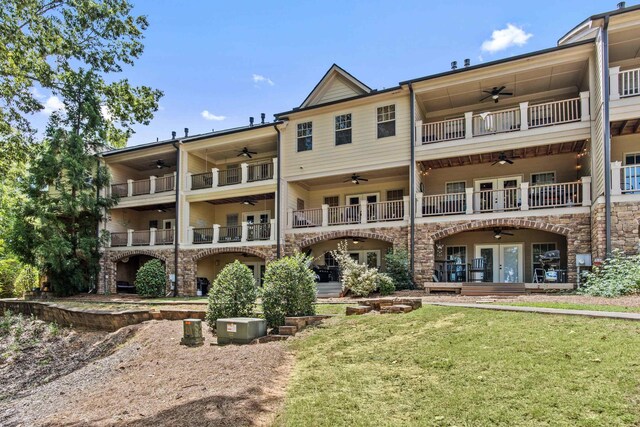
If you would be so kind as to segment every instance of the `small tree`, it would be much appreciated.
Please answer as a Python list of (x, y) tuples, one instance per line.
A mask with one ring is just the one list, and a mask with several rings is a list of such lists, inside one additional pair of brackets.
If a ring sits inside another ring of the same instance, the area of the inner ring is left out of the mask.
[(244, 317), (253, 315), (257, 297), (258, 297), (258, 289), (252, 271), (245, 265), (236, 260), (231, 264), (226, 265), (218, 275), (211, 286), (209, 293), (206, 320), (211, 329), (215, 331), (216, 320), (220, 318), (231, 317)]
[(284, 257), (279, 260), (271, 262), (267, 267), (264, 275), (263, 306), (264, 314), (269, 327), (278, 327), (284, 324), (285, 316), (303, 316), (315, 314), (316, 287), (314, 272), (310, 269), (311, 258), (301, 253), (297, 253), (293, 256)]
[(343, 291), (349, 291), (355, 295), (364, 297), (377, 290), (380, 290), (381, 294), (386, 295), (391, 294), (396, 288), (391, 277), (385, 274), (380, 273), (377, 268), (370, 268), (366, 265), (361, 264), (355, 261), (349, 254), (347, 241), (343, 241), (338, 244), (338, 249), (331, 252), (332, 255), (337, 262), (339, 266), (341, 274), (341, 279)]
[(613, 250), (611, 257), (607, 258), (601, 266), (594, 267), (592, 272), (588, 273), (586, 282), (578, 292), (587, 295), (609, 297), (616, 297), (636, 293), (640, 293), (640, 255), (625, 255), (621, 250)]
[(13, 290), (14, 296), (22, 296), (26, 292), (30, 291), (35, 288), (39, 287), (39, 274), (36, 268), (32, 266), (26, 265), (22, 269), (15, 279), (13, 286)]
[(165, 268), (159, 259), (153, 259), (148, 261), (141, 267), (139, 269), (136, 275), (135, 285), (137, 293), (141, 296), (154, 298), (164, 296), (166, 287), (166, 281)]
[(397, 250), (390, 249), (385, 256), (386, 268), (386, 273), (392, 278), (395, 285), (395, 289), (399, 290), (406, 289), (414, 289), (414, 284), (411, 275), (408, 251), (405, 249), (395, 249)]
[(394, 281), (388, 274), (382, 273), (378, 273), (378, 289), (381, 295), (383, 296), (392, 294), (396, 289)]

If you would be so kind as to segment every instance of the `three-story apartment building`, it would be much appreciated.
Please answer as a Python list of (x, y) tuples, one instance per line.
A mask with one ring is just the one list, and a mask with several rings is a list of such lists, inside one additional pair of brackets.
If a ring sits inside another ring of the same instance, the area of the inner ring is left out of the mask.
[[(101, 292), (130, 291), (138, 267), (151, 257), (162, 259), (179, 295), (202, 293), (224, 265), (237, 259), (251, 267), (259, 282), (267, 261), (300, 250), (312, 256), (320, 282), (338, 282), (337, 269), (330, 252), (346, 239), (354, 260), (384, 269), (384, 253), (396, 247), (408, 250), (416, 285), (458, 288), (465, 282), (524, 283), (531, 289), (564, 289), (576, 287), (579, 268), (602, 258), (614, 248), (633, 254), (639, 250), (640, 186), (640, 60), (636, 43), (640, 36), (640, 7), (623, 8), (589, 18), (562, 37), (554, 48), (410, 80), (384, 90), (374, 90), (334, 64), (298, 108), (277, 114), (274, 123), (262, 122), (242, 128), (178, 138), (104, 153), (102, 158), (112, 171), (112, 193), (120, 195), (120, 203), (108, 213), (104, 226), (111, 234), (111, 246), (104, 251)], [(556, 257), (543, 263), (539, 256), (550, 251)]]

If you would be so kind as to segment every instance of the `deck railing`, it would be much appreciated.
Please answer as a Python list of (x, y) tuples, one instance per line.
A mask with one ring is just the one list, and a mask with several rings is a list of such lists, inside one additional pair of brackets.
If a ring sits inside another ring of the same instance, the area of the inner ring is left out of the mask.
[(296, 228), (317, 227), (322, 225), (322, 220), (323, 214), (321, 208), (314, 209), (307, 209), (297, 210), (293, 211), (292, 223), (292, 227)]
[(253, 241), (270, 240), (271, 234), (271, 223), (258, 223), (254, 224), (247, 224), (247, 241)]
[(532, 209), (577, 206), (582, 204), (582, 183), (578, 181), (574, 182), (548, 184), (531, 186), (529, 189), (529, 208)]
[(445, 141), (465, 138), (465, 118), (461, 117), (437, 122), (427, 123), (423, 125), (424, 130), (423, 133), (423, 143), (428, 143)]
[(171, 191), (175, 191), (175, 174), (159, 177), (151, 176), (150, 178), (139, 180), (130, 180), (126, 183), (117, 183), (111, 185), (111, 194), (121, 197), (126, 197), (152, 194)]
[(423, 197), (422, 214), (424, 216), (444, 215), (461, 214), (465, 213), (466, 209), (466, 193), (448, 193), (450, 194), (427, 195)]
[(241, 168), (230, 168), (232, 169), (220, 170), (219, 173), (219, 178), (218, 185), (223, 186), (232, 185), (241, 183)]
[(127, 246), (128, 244), (128, 232), (111, 232), (110, 235), (110, 246), (113, 247)]
[(361, 205), (349, 205), (347, 206), (336, 206), (328, 208), (328, 226), (336, 225), (356, 224), (361, 222), (361, 217), (360, 213)]
[(519, 188), (507, 188), (509, 189), (487, 190), (474, 191), (474, 212), (490, 212), (516, 210), (520, 209), (520, 196), (521, 192)]
[(165, 176), (156, 178), (155, 183), (155, 193), (171, 191), (175, 190), (175, 175), (169, 175)]
[(401, 200), (397, 201), (387, 201), (367, 204), (367, 222), (381, 222), (402, 220), (404, 217), (404, 202)]
[(132, 185), (132, 194), (133, 196), (150, 194), (151, 190), (150, 179), (143, 179), (145, 180), (141, 180), (133, 181)]
[(528, 106), (528, 113), (529, 127), (531, 128), (547, 126), (579, 121), (581, 117), (580, 110), (580, 97), (571, 99)]
[(212, 172), (206, 172), (204, 173), (193, 174), (191, 177), (191, 189), (193, 190), (212, 187)]
[(119, 184), (112, 184), (111, 187), (111, 194), (115, 196), (123, 197), (127, 197), (128, 195), (128, 183), (121, 183)]
[(213, 227), (208, 227), (206, 228), (193, 228), (193, 244), (208, 244), (213, 243)]
[(517, 108), (480, 114), (473, 116), (473, 135), (478, 136), (499, 133), (516, 131), (520, 129), (520, 109)]
[(218, 242), (221, 243), (237, 242), (241, 241), (242, 233), (242, 225), (234, 225), (230, 226), (220, 227), (220, 233)]
[(155, 231), (155, 245), (169, 245), (174, 243), (175, 233), (175, 229), (159, 229)]
[(621, 168), (621, 173), (622, 185), (621, 189), (622, 193), (633, 193), (640, 192), (640, 165), (629, 165)]
[(248, 182), (252, 182), (265, 180), (272, 179), (273, 177), (274, 166), (272, 161), (269, 162), (253, 164), (248, 164)]
[(620, 71), (619, 75), (619, 79), (620, 97), (626, 97), (640, 95), (640, 69), (636, 68), (638, 69), (633, 69), (624, 71)]
[(150, 230), (141, 230), (137, 231), (132, 231), (131, 244), (133, 246), (146, 246), (150, 245)]

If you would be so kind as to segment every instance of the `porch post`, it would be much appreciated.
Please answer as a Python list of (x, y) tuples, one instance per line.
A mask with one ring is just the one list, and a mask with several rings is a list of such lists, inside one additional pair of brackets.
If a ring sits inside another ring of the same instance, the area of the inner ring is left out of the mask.
[(278, 158), (276, 157), (275, 156), (272, 160), (273, 164), (272, 177), (271, 179), (276, 179), (276, 174), (278, 162)]
[(530, 210), (529, 209), (529, 201), (528, 197), (529, 191), (529, 183), (527, 182), (522, 182), (521, 184), (520, 205), (522, 211)]
[(592, 178), (589, 176), (585, 176), (583, 177), (582, 178), (582, 206), (591, 206), (591, 182)]
[(191, 172), (187, 172), (186, 176), (185, 185), (185, 191), (187, 191), (191, 190), (193, 186), (192, 179), (192, 174)]
[(155, 246), (156, 242), (156, 236), (157, 228), (153, 228), (153, 227), (149, 229), (149, 245), (151, 246)]
[(270, 236), (269, 240), (271, 241), (275, 241), (276, 239), (276, 220), (274, 219), (270, 219)]
[(328, 213), (329, 205), (325, 204), (324, 204), (321, 206), (322, 210), (322, 225), (323, 227), (327, 227), (328, 225)]
[(528, 120), (528, 101), (526, 102), (522, 102), (519, 104), (520, 110), (520, 130), (524, 131), (529, 129)]
[(134, 245), (132, 245), (133, 241), (133, 234), (134, 230), (132, 229), (128, 229), (127, 232), (127, 246), (130, 247)]
[(610, 85), (609, 83), (610, 88), (610, 92), (609, 96), (611, 101), (620, 99), (619, 76), (620, 70), (620, 66), (610, 67), (609, 71)]
[(473, 112), (466, 112), (465, 115), (465, 138), (470, 140), (473, 136)]
[(213, 234), (212, 243), (215, 244), (219, 242), (220, 234), (220, 225), (218, 224), (213, 224)]
[(411, 210), (410, 203), (410, 196), (403, 196), (403, 214), (404, 212), (403, 219), (405, 221), (409, 221), (411, 216), (410, 213), (410, 208)]
[(241, 182), (242, 184), (246, 184), (248, 181), (248, 164), (246, 163), (241, 163)]
[(157, 177), (155, 176), (150, 176), (150, 193), (148, 194), (155, 194), (156, 190), (156, 181)]
[(361, 219), (360, 223), (363, 224), (367, 224), (368, 209), (368, 205), (366, 200), (361, 200), (360, 203)]
[(189, 244), (193, 244), (194, 242), (194, 226), (189, 226), (187, 232), (187, 243)]
[(466, 214), (473, 214), (474, 211), (473, 206), (473, 188), (465, 188), (466, 196)]
[(241, 235), (241, 242), (246, 242), (248, 237), (248, 223), (245, 221), (242, 222)]
[(584, 92), (580, 92), (581, 117), (581, 121), (589, 121), (590, 119), (590, 110), (589, 97), (589, 93), (590, 92), (586, 91)]
[(212, 185), (211, 183), (212, 188), (215, 188), (219, 186), (219, 169), (217, 168), (213, 168), (211, 169)]
[(414, 143), (416, 147), (422, 145), (423, 139), (423, 125), (421, 120), (419, 120), (415, 122), (416, 129), (415, 130), (415, 139)]
[(611, 163), (611, 195), (620, 195), (622, 187), (621, 186), (621, 171), (622, 165), (620, 161), (616, 161)]
[(127, 192), (127, 197), (131, 197), (133, 194), (133, 184), (134, 180), (130, 179), (128, 179), (127, 182), (128, 187)]
[(290, 228), (294, 228), (293, 215), (293, 209), (289, 208), (287, 210), (287, 224)]
[(423, 208), (424, 196), (422, 192), (417, 192), (416, 195), (416, 217), (422, 217), (423, 215)]

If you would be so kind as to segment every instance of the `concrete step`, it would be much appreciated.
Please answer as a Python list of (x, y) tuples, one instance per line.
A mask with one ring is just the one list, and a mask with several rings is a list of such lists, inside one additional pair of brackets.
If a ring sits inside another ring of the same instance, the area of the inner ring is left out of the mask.
[(339, 297), (342, 290), (342, 286), (340, 282), (320, 282), (316, 283), (317, 291), (317, 298), (332, 298)]

